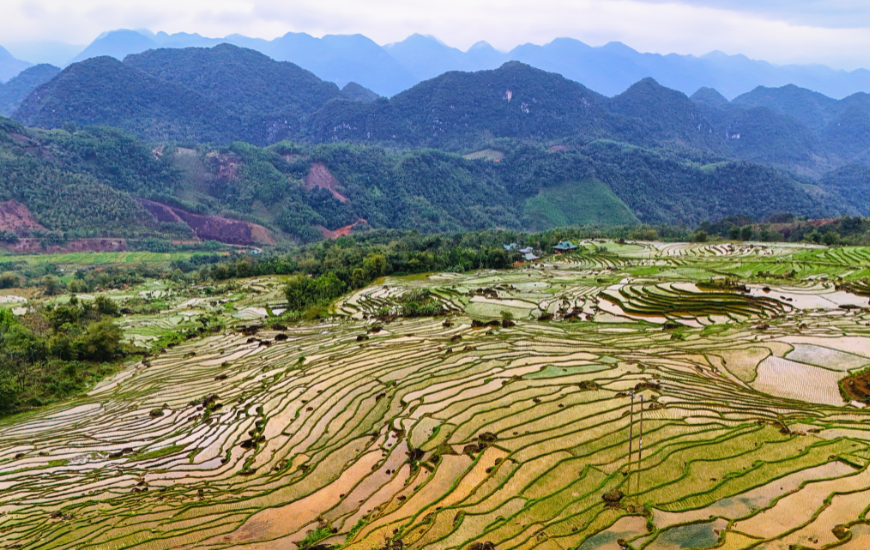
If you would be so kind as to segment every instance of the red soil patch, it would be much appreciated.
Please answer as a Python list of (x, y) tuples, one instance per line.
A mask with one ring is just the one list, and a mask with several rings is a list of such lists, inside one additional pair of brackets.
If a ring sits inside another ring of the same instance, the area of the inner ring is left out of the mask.
[(15, 233), (20, 235), (30, 230), (46, 230), (46, 228), (38, 223), (32, 216), (26, 206), (14, 200), (4, 202), (0, 202), (0, 231), (6, 231)]
[(815, 227), (819, 227), (830, 224), (835, 223), (839, 218), (830, 218), (828, 219), (820, 219), (808, 220), (806, 223)]
[(142, 199), (137, 199), (140, 204), (159, 222), (164, 223), (185, 223), (183, 219), (178, 215), (176, 214), (175, 209), (162, 204)]
[(308, 174), (305, 179), (305, 190), (309, 191), (315, 187), (325, 188), (330, 191), (333, 196), (342, 203), (350, 202), (348, 198), (338, 192), (336, 189), (340, 184), (325, 165), (321, 163), (313, 163)]
[(84, 239), (70, 241), (61, 245), (49, 245), (43, 248), (38, 239), (26, 238), (21, 238), (19, 242), (14, 244), (6, 244), (1, 247), (16, 254), (33, 254), (91, 252), (119, 252), (128, 250), (125, 239), (114, 238)]
[(215, 216), (193, 214), (176, 208), (143, 199), (136, 199), (158, 222), (174, 222), (187, 224), (200, 240), (213, 240), (227, 244), (245, 245), (256, 244), (263, 244), (270, 245), (276, 243), (267, 229), (257, 224)]
[[(774, 223), (769, 225), (771, 229), (782, 232), (785, 231), (793, 231), (797, 229), (802, 225), (807, 225), (818, 228), (837, 222), (839, 218), (829, 218), (827, 219), (815, 219), (803, 221), (796, 221), (784, 223)], [(762, 224), (754, 224), (754, 228), (758, 229), (762, 228)]]
[(360, 219), (353, 224), (333, 230), (330, 230), (322, 226), (316, 226), (322, 233), (325, 239), (334, 239), (343, 236), (348, 236), (355, 230), (363, 227), (368, 226), (367, 221), (363, 219)]

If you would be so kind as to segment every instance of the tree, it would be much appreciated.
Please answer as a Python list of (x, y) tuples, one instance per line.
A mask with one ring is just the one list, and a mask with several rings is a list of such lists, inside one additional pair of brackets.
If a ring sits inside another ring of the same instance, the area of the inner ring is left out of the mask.
[(89, 324), (87, 329), (80, 339), (75, 342), (75, 346), (78, 356), (83, 359), (90, 360), (105, 361), (110, 360), (120, 355), (122, 351), (121, 340), (123, 335), (121, 329), (111, 321), (107, 319)]
[(360, 268), (355, 268), (352, 273), (351, 278), (351, 286), (354, 288), (360, 288), (366, 285), (368, 278), (364, 269)]
[(94, 306), (101, 315), (118, 316), (119, 312), (116, 302), (105, 296), (100, 295), (95, 298)]
[(82, 281), (78, 279), (73, 279), (68, 285), (68, 291), (73, 294), (82, 293), (87, 290), (87, 285)]
[(251, 268), (250, 264), (247, 260), (241, 259), (243, 260), (238, 261), (236, 265), (236, 273), (238, 277), (243, 278), (251, 276)]
[(302, 275), (297, 275), (289, 278), (284, 289), (285, 296), (288, 302), (289, 309), (294, 310), (301, 310), (311, 303), (312, 297), (310, 292), (312, 284), (310, 279)]
[(493, 247), (488, 250), (487, 257), (487, 267), (498, 269), (505, 269), (511, 266), (510, 258), (506, 250), (501, 247)]
[(58, 280), (51, 276), (46, 276), (44, 279), (44, 293), (49, 296), (53, 296), (59, 292), (61, 285)]
[(741, 228), (740, 233), (740, 240), (744, 241), (748, 241), (752, 239), (754, 232), (754, 228), (750, 225), (746, 225)]
[(733, 224), (728, 230), (727, 235), (729, 239), (734, 240), (740, 240), (741, 234), (741, 228)]
[(707, 241), (708, 240), (708, 236), (707, 232), (703, 230), (699, 230), (694, 234), (693, 238), (693, 242), (702, 243)]
[(5, 289), (18, 287), (21, 283), (21, 279), (17, 274), (13, 273), (4, 273), (0, 275), (0, 289)]
[(363, 268), (370, 279), (373, 279), (382, 276), (386, 271), (387, 261), (383, 254), (371, 254), (364, 259)]
[(314, 285), (315, 292), (319, 301), (327, 301), (336, 298), (342, 294), (346, 286), (332, 271), (317, 278)]
[(840, 240), (839, 236), (836, 232), (828, 230), (822, 235), (821, 239), (822, 243), (828, 246), (833, 246), (839, 244)]

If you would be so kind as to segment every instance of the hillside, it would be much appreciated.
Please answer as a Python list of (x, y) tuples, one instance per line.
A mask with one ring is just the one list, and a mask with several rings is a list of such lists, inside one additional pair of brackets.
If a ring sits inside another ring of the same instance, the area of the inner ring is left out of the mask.
[[(129, 56), (122, 62), (102, 57), (70, 66), (23, 101), (13, 117), (28, 125), (55, 129), (68, 122), (77, 126), (108, 125), (120, 128), (144, 140), (228, 143), (240, 140), (262, 146), (286, 139), (310, 143), (350, 142), (408, 149), (427, 147), (467, 153), (486, 148), (491, 140), (503, 138), (548, 144), (583, 144), (598, 139), (610, 139), (645, 147), (696, 151), (771, 165), (812, 180), (843, 165), (870, 162), (870, 94), (858, 93), (839, 101), (798, 87), (759, 88), (730, 102), (716, 90), (703, 87), (690, 98), (647, 77), (610, 99), (558, 74), (546, 72), (518, 62), (509, 62), (496, 69), (473, 72), (448, 72), (421, 83), (391, 98), (383, 98), (358, 83), (350, 82), (342, 89), (291, 63), (275, 61), (251, 49), (223, 44), (210, 48), (160, 49)], [(37, 83), (31, 77), (21, 84), (14, 82), (20, 92)]]
[(850, 202), (863, 216), (870, 217), (870, 168), (866, 165), (849, 165), (827, 174), (819, 182), (820, 187), (848, 198)]
[[(613, 98), (607, 98), (572, 80), (514, 61), (493, 70), (473, 72), (449, 72), (423, 82), (391, 98), (383, 98), (353, 81), (342, 89), (291, 63), (275, 61), (253, 50), (224, 44), (209, 48), (161, 49), (129, 56), (122, 63), (106, 56), (74, 64), (31, 92), (12, 116), (27, 125), (49, 128), (101, 125), (116, 127), (146, 141), (229, 144), (238, 140), (264, 147), (285, 140), (309, 144), (343, 142), (410, 150), (430, 147), (465, 154), (490, 148), (494, 140), (507, 139), (548, 146), (582, 146), (596, 140), (606, 139), (652, 149), (671, 149), (687, 159), (695, 156), (740, 159), (788, 171), (808, 185), (841, 166), (870, 163), (870, 95), (860, 93), (838, 101), (798, 87), (759, 88), (730, 102), (713, 88), (702, 88), (690, 98), (647, 77)], [(0, 97), (13, 88), (18, 95), (51, 74), (51, 68), (34, 68), (0, 89)]]
[(152, 141), (174, 140), (217, 141), (229, 133), (243, 138), (245, 131), (240, 120), (198, 92), (151, 76), (144, 72), (109, 57), (100, 57), (72, 65), (48, 82), (34, 90), (22, 103), (15, 115), (16, 119), (27, 125), (48, 128), (57, 128), (67, 124), (78, 126), (104, 125), (114, 127)]
[(71, 65), (58, 76), (32, 92), (15, 114), (15, 118), (28, 125), (55, 128), (69, 122), (78, 126), (103, 125), (117, 127), (144, 139), (155, 141), (173, 140), (228, 143), (237, 140), (261, 144), (271, 143), (299, 134), (302, 118), (325, 103), (343, 96), (335, 84), (323, 82), (312, 74), (290, 63), (275, 61), (257, 52), (224, 44), (213, 48), (161, 49), (127, 57), (123, 62), (107, 57), (100, 57)]
[(832, 169), (855, 163), (866, 163), (870, 158), (870, 95), (860, 92), (839, 101), (812, 91), (790, 85), (779, 88), (760, 87), (729, 102), (713, 90), (702, 89), (692, 96), (705, 118), (711, 122), (727, 146), (726, 150), (729, 155), (785, 168), (795, 172), (817, 177)]
[(424, 82), (390, 99), (379, 100), (368, 104), (330, 103), (314, 115), (308, 125), (308, 138), (316, 142), (348, 141), (390, 144), (409, 147), (438, 147), (456, 149), (471, 146), (487, 137), (544, 140), (580, 135), (587, 139), (611, 135), (604, 97), (575, 82), (515, 62), (507, 63), (498, 69), (473, 73), (451, 72)]
[(652, 79), (646, 78), (629, 87), (626, 91), (608, 101), (609, 110), (617, 117), (614, 122), (615, 135), (623, 141), (648, 146), (661, 146), (665, 144), (672, 144), (684, 148), (720, 152), (724, 150), (719, 139), (714, 135), (712, 126), (703, 116), (700, 110), (685, 94), (662, 86)]
[(116, 130), (93, 128), (70, 132), (29, 129), (5, 118), (0, 136), (0, 202), (15, 200), (27, 208), (37, 223), (56, 236), (196, 237), (238, 244), (286, 239), (315, 240), (326, 234), (367, 227), (442, 232), (499, 227), (512, 229), (545, 228), (557, 225), (665, 224), (694, 226), (701, 222), (744, 213), (761, 219), (781, 211), (821, 218), (859, 211), (856, 202), (870, 200), (847, 185), (808, 186), (773, 168), (711, 155), (685, 158), (675, 149), (650, 149), (608, 140), (549, 148), (507, 140), (493, 142), (494, 149), (468, 158), (439, 150), (421, 149), (398, 152), (377, 147), (340, 144), (304, 146), (285, 141), (264, 149), (240, 142), (224, 147), (204, 145), (192, 148), (145, 144)]
[(306, 114), (314, 111), (329, 100), (341, 97), (339, 89), (335, 84), (322, 81), (311, 73), (291, 63), (275, 61), (253, 50), (224, 44), (211, 48), (159, 49), (125, 57), (124, 65), (140, 70), (159, 80), (197, 92), (229, 113), (242, 119), (251, 133), (256, 134), (255, 141), (273, 142), (299, 131), (299, 119)]
[(4, 84), (0, 84), (0, 116), (9, 116), (16, 111), (25, 98), (34, 90), (41, 85), (49, 81), (60, 72), (60, 69), (51, 65), (41, 64), (26, 69), (13, 78), (8, 82)]

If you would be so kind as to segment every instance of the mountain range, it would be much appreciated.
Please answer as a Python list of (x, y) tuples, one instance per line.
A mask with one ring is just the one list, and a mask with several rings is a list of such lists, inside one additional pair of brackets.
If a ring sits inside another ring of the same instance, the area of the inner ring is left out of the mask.
[(742, 214), (762, 219), (784, 212), (813, 217), (870, 214), (870, 96), (861, 92), (839, 100), (792, 85), (775, 88), (759, 87), (730, 101), (713, 88), (701, 88), (689, 96), (646, 77), (611, 98), (563, 76), (513, 60), (481, 72), (448, 71), (386, 99), (354, 81), (340, 87), (293, 63), (273, 59), (257, 51), (225, 43), (207, 48), (158, 48), (117, 59), (104, 55), (75, 63), (62, 70), (44, 65), (29, 68), (0, 88), (1, 105), (17, 104), (12, 119), (0, 119), (0, 201), (15, 201), (16, 212), (28, 208), (33, 217), (28, 228), (10, 229), (51, 241), (84, 236), (198, 238), (245, 244), (285, 239), (309, 240), (362, 228), (411, 228), (432, 232), (487, 228), (544, 229), (567, 224), (693, 224)]
[[(127, 55), (159, 48), (211, 47), (225, 43), (256, 50), (278, 61), (290, 61), (341, 87), (353, 81), (383, 96), (392, 96), (420, 82), (450, 71), (474, 71), (494, 69), (509, 61), (519, 61), (544, 70), (561, 74), (607, 96), (617, 95), (639, 80), (649, 77), (666, 86), (689, 95), (702, 87), (714, 88), (727, 98), (732, 99), (759, 86), (778, 87), (791, 84), (839, 99), (870, 88), (870, 71), (862, 69), (849, 72), (818, 65), (778, 65), (715, 51), (702, 56), (641, 53), (619, 42), (593, 47), (572, 38), (558, 38), (545, 45), (522, 44), (507, 52), (500, 52), (485, 42), (479, 42), (466, 51), (447, 46), (433, 37), (415, 34), (400, 42), (381, 46), (363, 35), (327, 35), (319, 39), (304, 33), (288, 33), (271, 41), (237, 35), (220, 38), (208, 38), (196, 34), (117, 30), (103, 34), (76, 55), (68, 58), (67, 64), (105, 55), (122, 61)], [(10, 49), (40, 57), (32, 60), (39, 63), (54, 62), (72, 47), (57, 44), (40, 48), (35, 43)], [(14, 59), (8, 64), (0, 51), (0, 81), (7, 80), (29, 65)]]
[[(646, 77), (610, 98), (564, 76), (512, 61), (496, 69), (472, 72), (450, 71), (386, 99), (354, 82), (341, 89), (292, 63), (276, 61), (256, 51), (223, 43), (211, 48), (157, 49), (127, 56), (123, 62), (106, 55), (76, 63), (55, 75), (49, 66), (34, 66), (0, 88), (0, 109), (20, 98), (18, 108), (4, 111), (26, 125), (46, 128), (98, 126), (114, 126), (147, 141), (213, 142), (221, 145), (242, 140), (262, 147), (286, 139), (308, 143), (349, 142), (398, 148), (432, 147), (463, 153), (485, 148), (490, 140), (503, 138), (531, 141), (552, 146), (577, 146), (600, 138), (646, 147), (668, 147), (763, 163), (812, 179), (849, 164), (870, 162), (870, 95), (863, 92), (838, 100), (792, 85), (776, 88), (759, 87), (730, 101), (713, 88), (700, 88), (690, 97)], [(38, 85), (22, 100), (24, 87)]]

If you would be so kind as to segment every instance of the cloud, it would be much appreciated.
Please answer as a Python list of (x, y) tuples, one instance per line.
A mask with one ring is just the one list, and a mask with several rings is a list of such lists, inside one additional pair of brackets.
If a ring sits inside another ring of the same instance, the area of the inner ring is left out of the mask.
[(413, 32), (433, 35), (450, 45), (464, 49), (482, 39), (505, 51), (525, 42), (542, 44), (562, 36), (573, 37), (595, 46), (618, 40), (642, 51), (662, 53), (703, 54), (716, 49), (780, 63), (822, 63), (843, 68), (870, 66), (870, 2), (851, 0), (622, 0), (443, 0), (241, 0), (76, 0), (3, 0), (11, 3), (0, 20), (0, 37), (7, 42), (57, 38), (80, 43), (89, 41), (103, 31), (118, 28), (147, 28), (172, 32), (196, 32), (213, 38), (235, 33), (270, 39), (291, 31), (315, 35), (361, 33), (382, 44), (401, 40)]
[[(696, 7), (705, 7), (746, 13), (782, 21), (796, 25), (817, 26), (829, 28), (843, 28), (870, 27), (870, 4), (865, 0), (676, 0), (683, 4)], [(640, 0), (653, 3), (666, 3), (674, 0)]]

